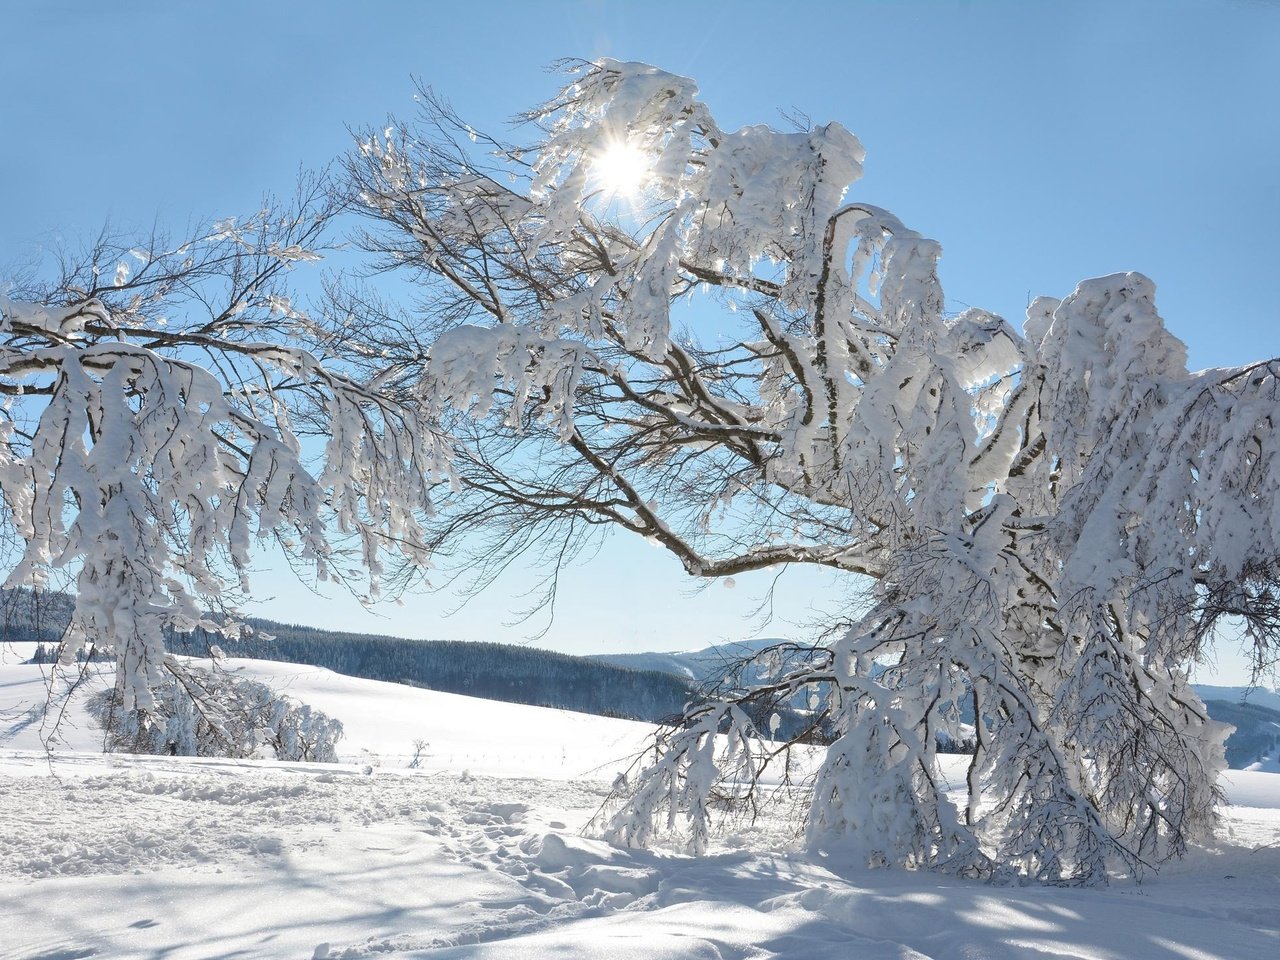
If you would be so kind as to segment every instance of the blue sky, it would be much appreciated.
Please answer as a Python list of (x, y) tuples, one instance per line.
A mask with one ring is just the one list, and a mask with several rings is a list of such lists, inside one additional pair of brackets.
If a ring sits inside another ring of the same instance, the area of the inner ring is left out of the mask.
[[(347, 129), (411, 114), (414, 76), (437, 88), (477, 127), (502, 130), (511, 116), (552, 93), (557, 81), (546, 66), (561, 56), (637, 58), (695, 78), (723, 126), (779, 121), (780, 109), (845, 123), (868, 147), (867, 175), (854, 191), (942, 242), (949, 306), (982, 305), (1018, 321), (1029, 295), (1065, 295), (1081, 278), (1135, 268), (1154, 278), (1167, 325), (1188, 343), (1193, 367), (1228, 365), (1280, 352), (1275, 295), (1280, 224), (1280, 4), (1253, 0), (1080, 3), (341, 3), (13, 3), (3, 9), (5, 48), (0, 57), (1, 265), (38, 257), (44, 249), (90, 236), (107, 220), (122, 228), (166, 225), (180, 233), (189, 222), (252, 211), (265, 190), (287, 191), (298, 168), (322, 166), (351, 143)], [(570, 575), (547, 644), (574, 652), (687, 647), (754, 634), (758, 624), (744, 617), (768, 578), (741, 578), (735, 591), (714, 586), (692, 600), (674, 562), (644, 545), (610, 544), (590, 567)], [(447, 621), (442, 599), (414, 599), (374, 620), (350, 600), (316, 601), (270, 570), (262, 577), (268, 615), (320, 624), (433, 637), (516, 640), (524, 634), (502, 626), (519, 603), (497, 592)], [(775, 635), (835, 607), (849, 588), (826, 574), (788, 575), (780, 585)], [(655, 600), (642, 617), (621, 613), (640, 589)]]

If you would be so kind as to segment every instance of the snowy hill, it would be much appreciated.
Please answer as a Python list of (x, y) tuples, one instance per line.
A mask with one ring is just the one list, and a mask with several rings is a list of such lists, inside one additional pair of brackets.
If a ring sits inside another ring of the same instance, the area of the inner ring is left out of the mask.
[[(1232, 724), (1236, 729), (1227, 742), (1227, 764), (1234, 769), (1254, 769), (1280, 772), (1280, 691), (1264, 687), (1238, 687), (1198, 684), (1194, 686), (1214, 719)], [(776, 638), (762, 638), (753, 640), (714, 646), (691, 652), (654, 652), (597, 656), (593, 658), (615, 665), (651, 671), (662, 671), (684, 678), (697, 685), (713, 681), (736, 659), (782, 641)], [(972, 724), (972, 716), (962, 714), (962, 721)]]
[[(610, 780), (643, 745), (652, 728), (648, 724), (551, 709), (543, 709), (345, 676), (319, 667), (245, 659), (225, 659), (219, 665), (229, 672), (265, 683), (344, 722), (344, 735), (338, 746), (339, 759), (348, 763), (403, 769), (418, 755), (420, 770), (466, 770), (478, 774), (571, 779), (592, 775)], [(49, 735), (57, 752), (102, 751), (102, 732), (83, 708), (89, 691), (110, 685), (110, 668), (95, 669), (87, 687), (68, 699), (58, 698), (46, 715), (37, 715), (46, 698), (46, 668), (9, 662), (0, 664), (0, 748), (42, 752)]]
[[(500, 644), (430, 641), (338, 631), (250, 618), (250, 631), (237, 642), (219, 641), (237, 657), (320, 665), (349, 676), (401, 682), (437, 690), (508, 702), (538, 705), (655, 722), (678, 715), (694, 688), (715, 680), (736, 660), (782, 641), (778, 638), (757, 638), (685, 652), (644, 652), (577, 657), (533, 648)], [(1195, 687), (1215, 718), (1237, 727), (1227, 744), (1228, 764), (1237, 769), (1253, 767), (1280, 772), (1280, 691), (1263, 687), (1249, 688), (1199, 684)], [(25, 589), (0, 590), (0, 639), (54, 643), (66, 625), (72, 607), (70, 596), (52, 591), (37, 596)], [(169, 637), (170, 648), (180, 653), (205, 655), (214, 637), (185, 634)], [(28, 658), (36, 644), (29, 642), (21, 646)]]
[[(352, 676), (412, 684), (426, 688), (508, 702), (550, 706), (624, 718), (659, 721), (679, 714), (690, 695), (688, 680), (678, 669), (647, 670), (642, 664), (614, 664), (526, 646), (478, 642), (436, 641), (331, 630), (249, 617), (246, 631), (234, 641), (199, 630), (181, 634), (169, 633), (166, 639), (169, 650), (183, 655), (206, 656), (215, 642), (233, 656), (322, 666)], [(44, 642), (48, 659), (55, 658), (56, 644), (69, 620), (73, 604), (69, 595), (52, 591), (37, 595), (26, 589), (0, 590), (0, 642)]]
[[(433, 958), (478, 960), (636, 958), (640, 960), (890, 960), (1044, 960), (1049, 957), (1088, 960), (1271, 960), (1280, 930), (1280, 776), (1233, 771), (1223, 782), (1230, 799), (1218, 841), (1140, 887), (1122, 879), (1102, 890), (1000, 887), (902, 871), (869, 871), (784, 846), (795, 825), (774, 811), (754, 823), (730, 824), (707, 859), (622, 850), (577, 835), (599, 806), (621, 758), (645, 740), (646, 724), (496, 702), (341, 676), (325, 670), (261, 661), (228, 661), (227, 667), (272, 684), (342, 719), (348, 731), (340, 765), (94, 755), (95, 734), (75, 697), (54, 702), (69, 724), (55, 753), (39, 750), (42, 671), (0, 657), (0, 956), (17, 960), (90, 958)], [(430, 744), (411, 769), (415, 740)]]
[(1205, 684), (1195, 684), (1194, 687), (1201, 698), (1206, 701), (1220, 701), (1239, 704), (1243, 703), (1280, 712), (1280, 690), (1262, 686), (1253, 687), (1235, 686), (1224, 686)]
[(653, 652), (592, 655), (589, 659), (631, 669), (662, 672), (686, 678), (696, 684), (701, 684), (718, 676), (737, 659), (783, 641), (779, 638), (759, 638), (711, 646), (696, 651), (684, 652)]

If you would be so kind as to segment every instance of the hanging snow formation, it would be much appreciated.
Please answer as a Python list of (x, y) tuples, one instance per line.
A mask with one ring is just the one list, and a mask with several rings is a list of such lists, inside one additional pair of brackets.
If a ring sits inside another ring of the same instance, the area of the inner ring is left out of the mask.
[(323, 184), (308, 182), (294, 204), (265, 209), (246, 222), (224, 221), (211, 234), (169, 248), (157, 240), (144, 251), (102, 237), (84, 259), (52, 285), (0, 300), (0, 391), (6, 398), (0, 418), (0, 515), (18, 546), (5, 585), (43, 588), (53, 575), (71, 579), (77, 601), (61, 656), (67, 666), (87, 645), (116, 651), (119, 706), (152, 712), (160, 685), (184, 688), (203, 720), (216, 725), (220, 707), (179, 661), (165, 653), (164, 631), (235, 631), (233, 621), (209, 617), (246, 592), (253, 545), (270, 539), (318, 577), (347, 578), (350, 567), (364, 562), (375, 590), (384, 552), (426, 563), (419, 517), (429, 506), (429, 487), (448, 472), (446, 451), (413, 409), (355, 380), (335, 363), (298, 345), (312, 340), (312, 322), (283, 296), (283, 277), (295, 262), (316, 259), (331, 210)]

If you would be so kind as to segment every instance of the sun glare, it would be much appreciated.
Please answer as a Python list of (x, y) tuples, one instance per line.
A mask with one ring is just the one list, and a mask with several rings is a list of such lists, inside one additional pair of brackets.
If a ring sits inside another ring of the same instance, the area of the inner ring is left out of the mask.
[(592, 161), (592, 172), (609, 196), (631, 200), (636, 198), (644, 188), (650, 172), (649, 158), (643, 151), (623, 141), (616, 141), (607, 145)]

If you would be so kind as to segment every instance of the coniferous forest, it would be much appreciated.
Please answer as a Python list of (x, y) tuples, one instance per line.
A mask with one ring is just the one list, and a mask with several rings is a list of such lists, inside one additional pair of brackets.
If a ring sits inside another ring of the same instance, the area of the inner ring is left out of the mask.
[[(503, 701), (551, 707), (638, 720), (659, 721), (678, 715), (692, 694), (691, 684), (683, 678), (659, 671), (631, 669), (593, 660), (525, 646), (482, 642), (435, 641), (334, 631), (250, 617), (241, 638), (232, 641), (200, 629), (190, 633), (172, 633), (166, 640), (172, 653), (206, 657), (215, 643), (228, 656), (311, 664), (354, 677), (409, 684), (440, 691)], [(55, 646), (70, 617), (73, 601), (67, 594), (51, 591), (35, 594), (25, 589), (5, 590), (0, 599), (0, 641), (33, 641), (48, 645), (39, 656), (48, 662), (56, 658)]]

